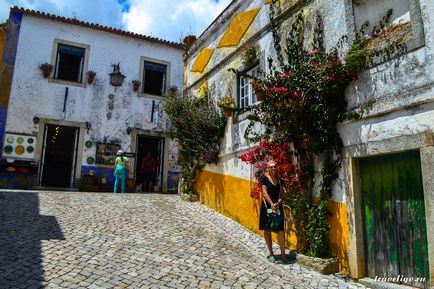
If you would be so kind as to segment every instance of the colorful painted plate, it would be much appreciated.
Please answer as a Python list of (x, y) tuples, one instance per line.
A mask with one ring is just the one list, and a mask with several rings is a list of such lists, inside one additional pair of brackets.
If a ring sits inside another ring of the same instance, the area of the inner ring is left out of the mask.
[(32, 138), (28, 138), (27, 142), (30, 144), (32, 144), (34, 141), (34, 139)]
[(4, 152), (7, 154), (8, 154), (12, 153), (13, 149), (14, 148), (10, 145), (6, 145), (4, 148)]
[(18, 137), (16, 141), (17, 141), (18, 144), (22, 144), (24, 142), (24, 138), (22, 137)]
[(24, 146), (20, 145), (19, 145), (15, 147), (15, 153), (18, 155), (20, 155), (24, 153), (25, 151), (25, 150)]
[(87, 164), (93, 164), (95, 160), (94, 159), (93, 157), (88, 157), (87, 160)]
[(13, 143), (14, 141), (14, 137), (12, 136), (8, 136), (7, 139), (8, 144), (9, 143)]
[(28, 146), (26, 149), (27, 153), (33, 153), (34, 151), (34, 147), (32, 146)]
[(93, 144), (92, 141), (89, 140), (85, 142), (85, 146), (88, 148), (91, 148)]
[(9, 172), (13, 172), (17, 170), (13, 167), (8, 167), (5, 169)]

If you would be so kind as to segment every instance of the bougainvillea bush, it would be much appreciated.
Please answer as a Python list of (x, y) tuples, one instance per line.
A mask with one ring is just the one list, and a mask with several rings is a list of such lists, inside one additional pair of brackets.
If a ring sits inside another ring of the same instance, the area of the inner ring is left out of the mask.
[[(361, 107), (358, 111), (348, 112), (345, 95), (345, 91), (351, 82), (358, 79), (358, 75), (372, 63), (372, 59), (384, 52), (367, 47), (372, 38), (382, 36), (377, 30), (364, 37), (363, 28), (368, 27), (366, 22), (344, 55), (339, 48), (346, 38), (343, 37), (336, 47), (325, 51), (322, 42), (322, 21), (318, 15), (315, 29), (314, 42), (311, 49), (305, 49), (304, 36), (304, 20), (302, 14), (297, 15), (287, 39), (281, 40), (279, 30), (274, 18), (273, 8), (271, 7), (270, 19), (277, 63), (269, 57), (269, 74), (261, 78), (253, 78), (265, 91), (265, 100), (257, 105), (247, 107), (239, 111), (250, 111), (249, 117), (250, 123), (245, 134), (245, 138), (260, 145), (241, 156), (241, 160), (254, 165), (256, 169), (255, 179), (259, 182), (263, 175), (266, 161), (273, 160), (277, 163), (280, 176), (285, 180), (286, 201), (290, 206), (294, 215), (297, 234), (298, 246), (304, 253), (318, 257), (330, 257), (328, 237), (329, 226), (327, 219), (330, 215), (327, 206), (332, 193), (333, 182), (337, 176), (337, 170), (340, 165), (340, 155), (342, 144), (337, 127), (341, 121), (359, 118), (365, 107)], [(315, 175), (314, 164), (319, 156), (323, 159), (320, 170), (320, 192), (314, 195), (313, 188)], [(261, 190), (258, 184), (251, 192), (252, 197), (259, 198)], [(391, 14), (389, 10), (380, 23), (384, 26)], [(264, 129), (259, 131), (255, 130), (255, 123), (260, 123)]]

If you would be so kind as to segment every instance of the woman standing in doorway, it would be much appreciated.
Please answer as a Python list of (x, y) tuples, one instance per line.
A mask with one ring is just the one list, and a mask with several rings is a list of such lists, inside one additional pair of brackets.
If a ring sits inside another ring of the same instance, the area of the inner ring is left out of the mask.
[(126, 192), (125, 188), (126, 170), (126, 165), (129, 159), (125, 157), (123, 152), (122, 150), (118, 150), (117, 155), (118, 156), (115, 161), (114, 173), (115, 177), (114, 189), (114, 193), (117, 193), (118, 191), (119, 179), (121, 182), (121, 193), (125, 193)]
[[(281, 183), (277, 171), (277, 165), (274, 161), (270, 161), (267, 165), (267, 170), (261, 182), (262, 186), (263, 200), (260, 211), (259, 230), (264, 230), (264, 237), (269, 253), (268, 260), (274, 263), (275, 261), (274, 253), (272, 247), (272, 241), (270, 223), (267, 214), (267, 209), (271, 209), (272, 213), (283, 214), (282, 201), (280, 193), (281, 191)], [(281, 259), (284, 263), (288, 261), (285, 255), (285, 244), (284, 225), (282, 221), (280, 226), (272, 231), (278, 234), (278, 242), (281, 253)]]

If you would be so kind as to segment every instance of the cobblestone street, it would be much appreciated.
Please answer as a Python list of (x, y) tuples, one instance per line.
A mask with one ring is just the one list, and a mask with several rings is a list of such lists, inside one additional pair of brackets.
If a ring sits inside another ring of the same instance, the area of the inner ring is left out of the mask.
[(184, 203), (176, 195), (85, 193), (71, 192), (2, 192), (0, 199), (0, 288), (197, 288), (366, 288), (361, 285), (338, 275), (325, 276), (308, 270), (296, 264), (272, 264), (265, 258), (266, 252), (263, 239), (240, 226), (235, 222), (197, 203)]

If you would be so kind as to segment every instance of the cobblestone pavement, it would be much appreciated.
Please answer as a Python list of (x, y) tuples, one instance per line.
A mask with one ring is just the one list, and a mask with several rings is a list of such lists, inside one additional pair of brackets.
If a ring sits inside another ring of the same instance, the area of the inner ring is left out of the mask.
[(86, 193), (70, 192), (5, 192), (0, 193), (0, 288), (204, 288), (366, 288), (362, 285), (338, 275), (326, 276), (306, 269), (296, 264), (272, 264), (265, 259), (266, 251), (263, 239), (231, 220), (197, 203), (184, 203), (176, 195)]

